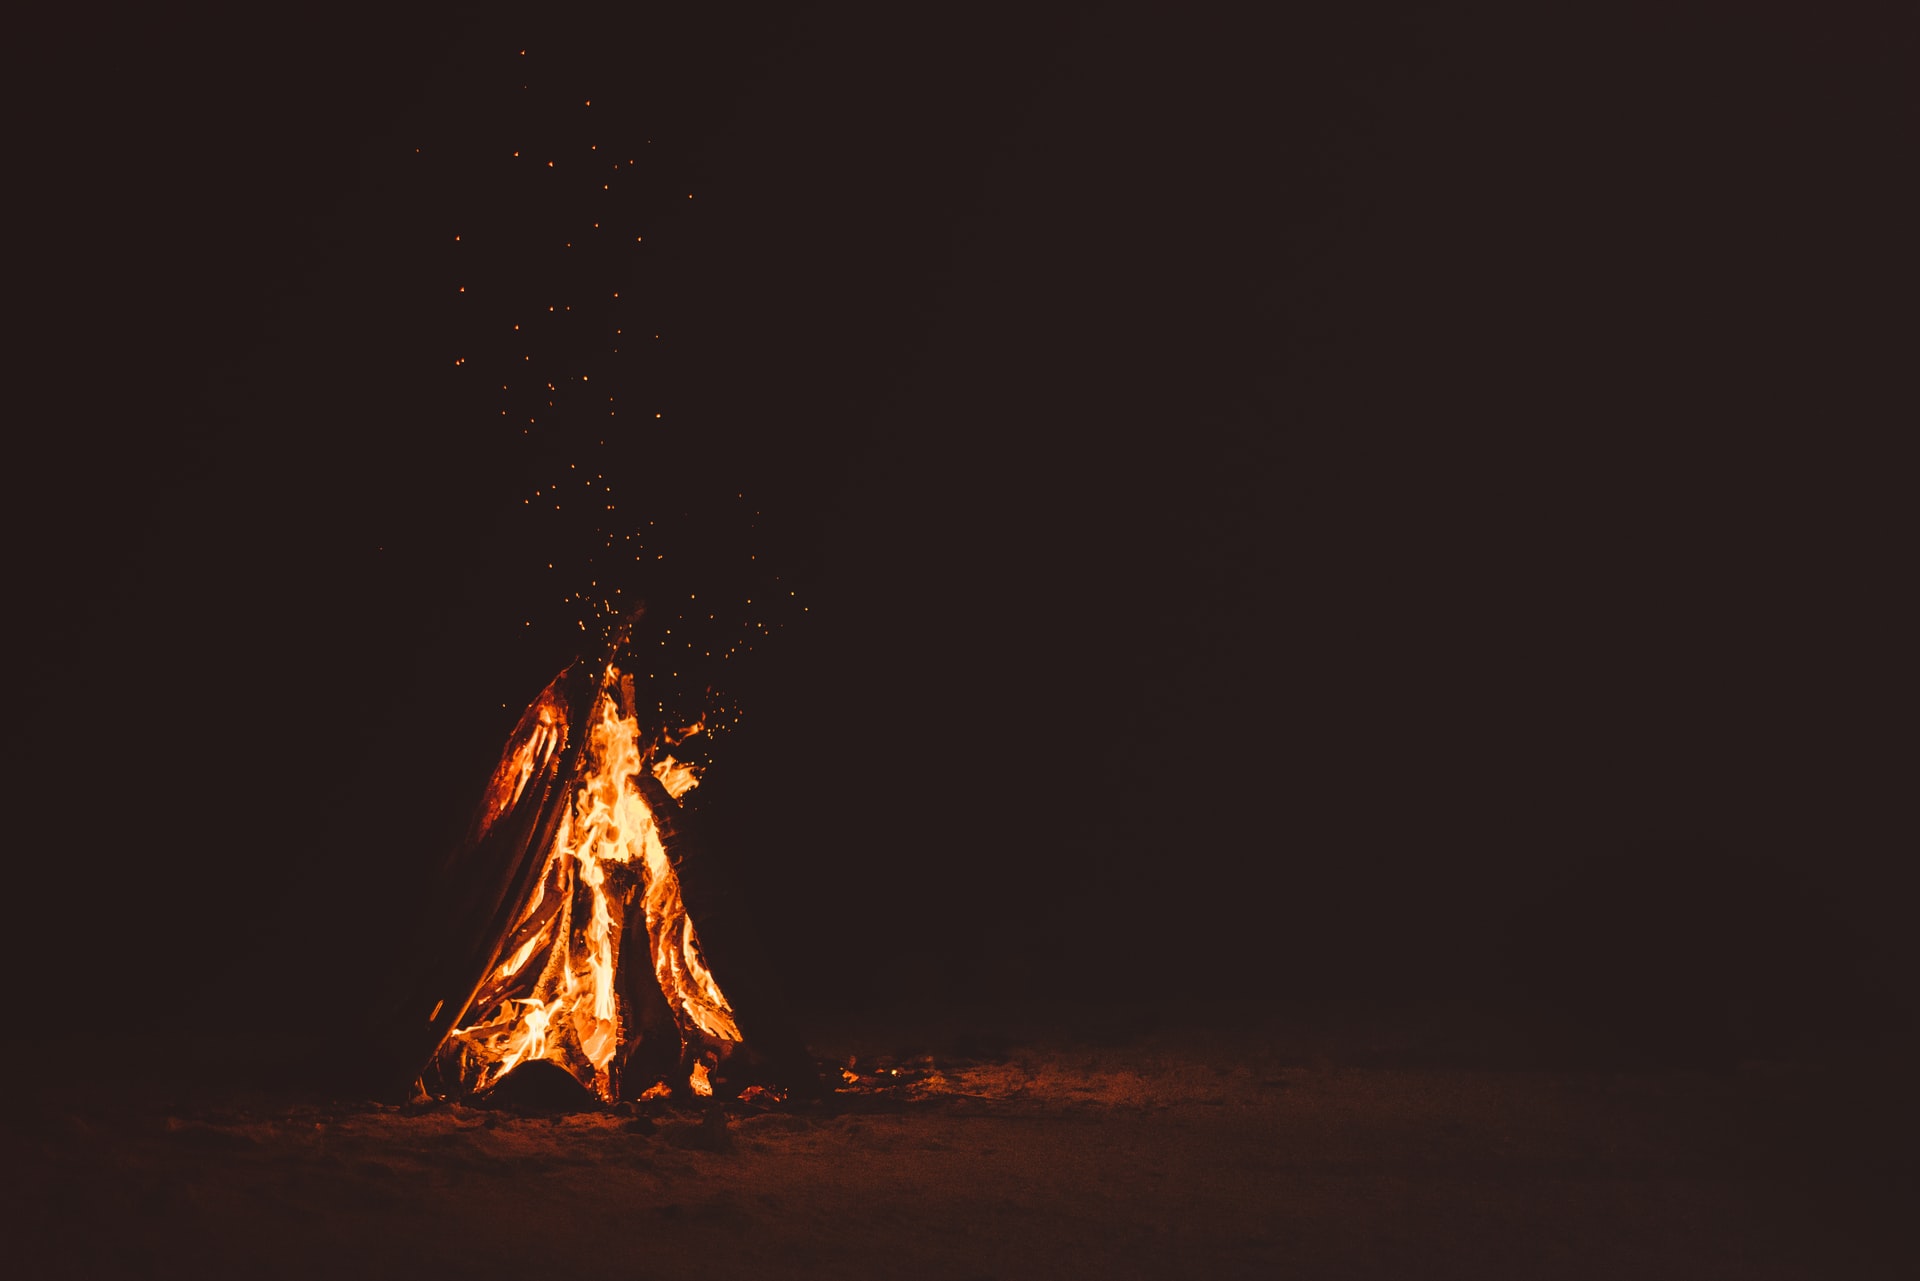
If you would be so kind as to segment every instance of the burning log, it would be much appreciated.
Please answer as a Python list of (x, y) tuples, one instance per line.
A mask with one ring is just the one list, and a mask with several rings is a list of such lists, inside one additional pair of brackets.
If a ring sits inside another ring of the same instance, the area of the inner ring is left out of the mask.
[(564, 669), (527, 708), (510, 737), (464, 838), (441, 863), (436, 880), (437, 895), (428, 905), (415, 950), (389, 1014), (386, 1059), (410, 1074), (428, 1058), (466, 1014), (492, 969), (490, 962), (515, 928), (532, 887), (540, 883), (549, 851), (570, 802), (570, 781), (579, 772), (585, 739), (572, 725), (574, 710), (585, 702), (593, 678), (582, 663)]
[[(558, 866), (553, 864), (543, 884), (540, 899), (534, 908), (499, 949), (500, 954), (509, 958), (532, 955), (543, 950), (539, 945), (554, 924), (563, 905), (557, 876)], [(529, 968), (523, 964), (511, 973), (493, 975), (468, 1003), (468, 1009), (486, 1010), (511, 996), (524, 994), (523, 990), (531, 987), (540, 972), (537, 968)]]

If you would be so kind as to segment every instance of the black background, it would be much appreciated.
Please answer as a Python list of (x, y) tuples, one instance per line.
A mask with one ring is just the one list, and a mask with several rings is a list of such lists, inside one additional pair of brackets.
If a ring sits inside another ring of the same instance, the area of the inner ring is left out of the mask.
[[(600, 625), (567, 596), (617, 587), (707, 653), (750, 637), (754, 648), (658, 678), (664, 701), (712, 683), (738, 711), (699, 796), (716, 909), (702, 932), (808, 1009), (897, 1000), (1416, 997), (1520, 992), (1672, 1034), (1691, 1023), (1774, 1038), (1902, 1022), (1910, 761), (1902, 361), (1912, 350), (1910, 47), (1897, 32), (1824, 14), (1198, 16), (1177, 7), (676, 12), (638, 5), (607, 13), (141, 13), (24, 31), (12, 154), (16, 355), (8, 418), (13, 988), (49, 1018), (329, 1026), (372, 987), (519, 709)], [(535, 511), (532, 491), (580, 479), (573, 463), (616, 485), (617, 512)], [(598, 527), (642, 534), (647, 555), (592, 560)]]

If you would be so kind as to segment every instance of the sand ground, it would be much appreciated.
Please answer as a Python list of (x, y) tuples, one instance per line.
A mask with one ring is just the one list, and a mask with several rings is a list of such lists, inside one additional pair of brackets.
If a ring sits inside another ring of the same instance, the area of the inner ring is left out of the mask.
[(529, 1117), (457, 1106), (398, 1107), (261, 1084), (81, 1084), (16, 1062), (5, 1154), (9, 1251), (24, 1276), (335, 1277), (511, 1276), (1322, 1277), (1864, 1278), (1920, 1275), (1908, 1219), (1920, 1187), (1905, 1080), (1886, 1065), (1751, 1063), (1720, 1071), (1517, 1068), (1435, 1054), (1380, 1030), (1312, 1031), (1270, 1017), (1143, 1030), (1008, 1025), (988, 1033), (850, 1024), (815, 1048), (852, 1068), (848, 1091), (817, 1103)]

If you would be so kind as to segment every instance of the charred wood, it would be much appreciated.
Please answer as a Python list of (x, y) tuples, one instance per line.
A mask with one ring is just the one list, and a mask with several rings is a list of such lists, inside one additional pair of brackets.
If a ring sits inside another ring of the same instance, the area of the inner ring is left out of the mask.
[[(484, 824), (477, 814), (466, 838), (446, 861), (437, 896), (430, 904), (415, 943), (412, 963), (406, 969), (376, 1040), (383, 1066), (377, 1070), (389, 1090), (401, 1089), (465, 1015), (500, 960), (501, 951), (546, 864), (546, 856), (571, 797), (571, 781), (578, 774), (587, 736), (580, 725), (593, 689), (592, 674), (577, 662), (557, 676), (534, 706), (547, 702), (556, 710), (565, 738), (506, 811)], [(508, 745), (508, 754), (532, 732), (532, 706)]]

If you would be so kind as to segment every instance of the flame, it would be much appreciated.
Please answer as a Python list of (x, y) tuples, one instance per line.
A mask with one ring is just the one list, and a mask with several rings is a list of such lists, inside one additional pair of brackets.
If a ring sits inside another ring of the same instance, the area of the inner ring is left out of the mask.
[(653, 764), (652, 772), (663, 787), (676, 801), (700, 783), (695, 767), (677, 761), (669, 753)]
[[(499, 818), (519, 803), (531, 778), (546, 766), (564, 741), (564, 720), (554, 700), (553, 690), (547, 689), (528, 711), (515, 735), (516, 746), (502, 759), (488, 785), (474, 835), (476, 840), (484, 835)], [(531, 733), (526, 732), (529, 718), (533, 721)]]
[[(658, 823), (638, 784), (649, 773), (676, 802), (698, 784), (698, 769), (664, 754), (650, 763), (636, 716), (622, 711), (632, 700), (631, 684), (609, 665), (600, 684), (588, 722), (583, 767), (547, 857), (544, 872), (510, 937), (527, 937), (490, 972), (490, 983), (506, 983), (538, 957), (544, 958), (530, 994), (507, 997), (467, 1012), (476, 1019), (450, 1033), (447, 1046), (463, 1064), (460, 1074), (474, 1090), (486, 1089), (524, 1061), (544, 1059), (560, 1064), (605, 1100), (616, 1096), (613, 1062), (630, 1030), (619, 989), (623, 945), (636, 926), (643, 930), (652, 970), (681, 1034), (682, 1052), (695, 1037), (722, 1047), (743, 1040), (730, 1005), (704, 961)], [(548, 701), (529, 709), (537, 723), (497, 769), (483, 803), (481, 833), (513, 805), (564, 740), (564, 720)], [(705, 1059), (695, 1064), (687, 1085), (698, 1094), (712, 1093)], [(668, 747), (703, 729), (698, 722), (663, 740)]]
[[(664, 754), (652, 766), (652, 773), (671, 797), (677, 801), (699, 784), (699, 767), (678, 761), (670, 754)], [(664, 736), (664, 746), (673, 747), (689, 738), (704, 732), (705, 726), (703, 717), (675, 733)]]

